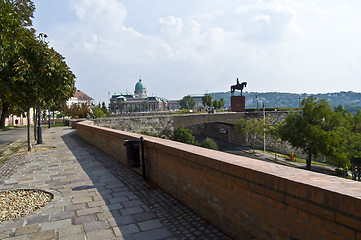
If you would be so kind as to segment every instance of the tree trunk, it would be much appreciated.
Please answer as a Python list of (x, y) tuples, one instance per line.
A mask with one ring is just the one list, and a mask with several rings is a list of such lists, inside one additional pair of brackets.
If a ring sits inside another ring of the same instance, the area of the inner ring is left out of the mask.
[(3, 103), (2, 105), (2, 109), (0, 123), (0, 127), (1, 129), (5, 129), (5, 121), (8, 116), (9, 107), (7, 103)]
[(311, 164), (312, 154), (308, 154), (306, 160), (306, 169), (309, 170), (311, 169)]
[(28, 147), (28, 151), (31, 151), (32, 147), (31, 140), (31, 130), (30, 115), (30, 109), (28, 109), (27, 114), (27, 135)]

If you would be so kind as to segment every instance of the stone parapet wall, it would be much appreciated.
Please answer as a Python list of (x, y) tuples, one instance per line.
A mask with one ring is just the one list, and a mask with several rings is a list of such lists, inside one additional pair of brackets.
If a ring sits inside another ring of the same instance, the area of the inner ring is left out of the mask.
[[(349, 180), (288, 167), (234, 155), (158, 138), (144, 136), (146, 169), (150, 180), (183, 203), (234, 239), (348, 239), (361, 240), (361, 183)], [(87, 121), (77, 123), (77, 134), (86, 141), (107, 153), (124, 164), (126, 162), (124, 140), (129, 139), (138, 139), (142, 135), (92, 125)]]
[[(107, 118), (101, 118), (93, 120), (95, 125), (126, 131), (138, 133), (145, 132), (150, 134), (159, 135), (169, 139), (172, 136), (173, 130), (180, 126), (183, 126), (192, 130), (194, 135), (208, 136), (209, 137), (229, 142), (229, 143), (241, 146), (249, 146), (251, 145), (246, 136), (236, 131), (235, 126), (240, 118), (244, 118), (248, 119), (253, 118), (259, 118), (263, 119), (263, 112), (259, 111), (258, 112), (242, 113), (231, 112), (212, 114), (205, 114), (165, 115), (143, 115), (140, 113), (137, 115)], [(293, 153), (298, 157), (304, 158), (306, 157), (301, 149), (293, 148), (290, 144), (268, 137), (266, 139), (266, 149), (285, 154)], [(270, 119), (270, 123), (274, 124), (283, 120), (290, 113), (287, 111), (276, 111), (272, 112), (268, 111), (264, 114)], [(263, 149), (263, 141), (259, 141), (255, 143), (257, 148)]]
[(129, 117), (109, 118), (101, 118), (93, 120), (95, 125), (100, 126), (116, 129), (124, 131), (140, 133), (145, 132), (152, 134), (161, 135), (170, 135), (173, 131), (173, 124), (174, 118), (170, 115), (161, 115), (159, 116), (133, 116)]
[(244, 113), (226, 113), (208, 114), (207, 113), (187, 114), (182, 115), (178, 114), (158, 115), (145, 116), (141, 115), (133, 116), (127, 116), (108, 118), (101, 118), (92, 120), (96, 126), (100, 126), (126, 131), (134, 132), (138, 133), (142, 132), (146, 132), (152, 134), (169, 136), (168, 135), (172, 135), (174, 129), (181, 126), (188, 127), (206, 122), (221, 122), (229, 124), (235, 124), (242, 117), (244, 117)]

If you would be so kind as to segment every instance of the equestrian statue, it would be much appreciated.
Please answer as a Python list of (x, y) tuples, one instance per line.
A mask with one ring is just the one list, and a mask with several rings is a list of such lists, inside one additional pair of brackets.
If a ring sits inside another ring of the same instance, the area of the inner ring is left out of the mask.
[(238, 78), (237, 79), (237, 83), (236, 85), (232, 85), (231, 88), (231, 93), (233, 97), (235, 90), (239, 90), (241, 91), (241, 95), (242, 97), (242, 92), (244, 88), (245, 87), (247, 86), (247, 82), (242, 82), (240, 85)]

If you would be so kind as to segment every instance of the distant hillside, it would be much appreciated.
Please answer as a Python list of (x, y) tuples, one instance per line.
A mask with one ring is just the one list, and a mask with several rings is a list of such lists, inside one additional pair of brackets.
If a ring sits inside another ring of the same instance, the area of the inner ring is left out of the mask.
[[(327, 99), (332, 107), (335, 107), (340, 105), (347, 109), (350, 112), (356, 112), (361, 109), (361, 93), (349, 91), (349, 92), (328, 93), (322, 94), (300, 94), (290, 93), (268, 92), (264, 93), (252, 92), (244, 92), (243, 94), (246, 98), (246, 108), (257, 108), (257, 102), (256, 97), (258, 97), (258, 107), (261, 108), (264, 102), (266, 108), (294, 108), (299, 107), (300, 101), (305, 98), (312, 96), (316, 98), (323, 99)], [(218, 99), (223, 98), (225, 102), (227, 109), (230, 105), (231, 92), (217, 92), (215, 93), (210, 93), (214, 99)]]

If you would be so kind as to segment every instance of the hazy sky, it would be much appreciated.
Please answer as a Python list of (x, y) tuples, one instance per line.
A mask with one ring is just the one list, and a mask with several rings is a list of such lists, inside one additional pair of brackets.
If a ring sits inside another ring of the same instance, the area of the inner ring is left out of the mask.
[(235, 84), (237, 78), (248, 83), (246, 91), (270, 92), (315, 93), (346, 91), (361, 92), (361, 1), (357, 0), (228, 0), (224, 1), (216, 0), (34, 0), (36, 11), (33, 24), (38, 33), (42, 32), (48, 35), (48, 43), (64, 56), (73, 73), (77, 76), (76, 86), (97, 101), (107, 101), (109, 92), (133, 92), (140, 75), (149, 95), (153, 94), (170, 99), (179, 99), (188, 94), (199, 94), (209, 92), (229, 91), (230, 85)]

